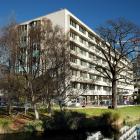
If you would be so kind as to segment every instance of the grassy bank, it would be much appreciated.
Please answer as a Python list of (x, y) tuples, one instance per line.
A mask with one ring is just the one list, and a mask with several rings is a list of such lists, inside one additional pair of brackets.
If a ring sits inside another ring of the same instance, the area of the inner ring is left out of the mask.
[(33, 118), (29, 118), (29, 115), (25, 116), (21, 114), (20, 114), (16, 116), (14, 115), (0, 115), (0, 134), (11, 133), (27, 132), (39, 131), (43, 131), (42, 125), (42, 121), (40, 120), (34, 120)]
[(73, 110), (83, 113), (85, 113), (88, 117), (95, 116), (99, 116), (103, 113), (108, 112), (119, 113), (123, 120), (124, 118), (125, 122), (128, 122), (126, 123), (131, 122), (140, 121), (140, 106), (130, 106), (132, 107), (128, 106), (130, 107), (125, 107), (119, 108), (115, 110), (109, 109), (93, 108), (88, 108), (78, 109), (74, 110), (76, 109)]
[[(20, 114), (15, 116), (11, 115), (3, 115), (3, 112), (1, 112), (0, 117), (0, 133), (4, 133), (11, 132), (9, 133), (18, 132), (22, 132), (43, 131), (43, 127), (44, 121), (46, 125), (45, 127), (47, 126), (51, 128), (56, 128), (57, 125), (59, 129), (60, 125), (60, 124), (64, 123), (64, 129), (66, 125), (69, 128), (73, 127), (76, 128), (80, 124), (81, 126), (81, 121), (78, 125), (77, 123), (80, 118), (85, 118), (85, 125), (84, 123), (82, 127), (89, 126), (89, 124), (93, 123), (93, 126), (101, 124), (100, 123), (100, 121), (98, 121), (102, 116), (102, 115), (110, 112), (112, 114), (110, 114), (105, 115), (105, 117), (108, 121), (108, 115), (110, 116), (110, 121), (113, 121), (114, 121), (115, 118), (117, 120), (119, 117), (120, 122), (124, 122), (122, 121), (123, 119), (125, 123), (129, 124), (140, 123), (140, 106), (130, 106), (132, 107), (127, 107), (119, 108), (115, 110), (110, 109), (92, 108), (80, 108), (67, 110), (65, 115), (60, 113), (58, 108), (54, 110), (58, 112), (58, 113), (55, 114), (51, 116), (47, 114), (45, 108), (42, 112), (42, 110), (40, 110), (40, 116), (41, 120), (36, 121), (34, 120), (34, 116), (32, 112), (29, 112), (28, 115)], [(112, 116), (113, 116), (113, 120), (112, 120)], [(73, 112), (68, 112), (71, 111)], [(117, 116), (118, 114), (118, 118)]]

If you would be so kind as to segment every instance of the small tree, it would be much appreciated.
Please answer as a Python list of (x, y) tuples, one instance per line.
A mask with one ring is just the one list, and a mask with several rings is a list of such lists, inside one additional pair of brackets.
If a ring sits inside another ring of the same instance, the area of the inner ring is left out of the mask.
[[(50, 110), (51, 106), (51, 100), (57, 97), (63, 96), (62, 91), (66, 93), (66, 81), (68, 80), (69, 72), (68, 74), (69, 66), (69, 61), (68, 42), (65, 35), (60, 27), (56, 26), (52, 26), (52, 25), (51, 21), (47, 20), (44, 19), (41, 25), (39, 20), (38, 24), (34, 26), (35, 25), (31, 23), (30, 28), (28, 32), (28, 37), (26, 40), (26, 46), (27, 44), (26, 50), (23, 51), (23, 50), (24, 49), (19, 50), (19, 54), (18, 59), (20, 63), (18, 65), (22, 67), (23, 73), (27, 82), (27, 88), (30, 96), (31, 102), (34, 108), (35, 112), (36, 119), (39, 119), (39, 115), (37, 109), (36, 104), (41, 101), (42, 98), (46, 99), (49, 110)], [(27, 59), (22, 58), (26, 52), (26, 57)], [(26, 68), (26, 67), (26, 63), (28, 66), (28, 72)], [(22, 28), (22, 26), (20, 27), (18, 28)], [(23, 54), (22, 51), (24, 52)]]
[(47, 102), (47, 106), (49, 113), (51, 110), (51, 104), (52, 100), (57, 100), (59, 103), (60, 108), (62, 111), (62, 102), (66, 102), (65, 103), (71, 98), (69, 97), (76, 98), (81, 95), (79, 91), (80, 90), (75, 91), (72, 87), (71, 81), (72, 77), (70, 66), (70, 55), (69, 38), (69, 34), (64, 32), (63, 29), (58, 26), (54, 26), (51, 21), (47, 19), (43, 19), (44, 27), (43, 25), (43, 30), (45, 34), (45, 36), (42, 42), (43, 49), (42, 52), (41, 56), (42, 66), (44, 68), (42, 72), (41, 78), (42, 82), (47, 83), (44, 85), (44, 88), (42, 88), (44, 93), (44, 100), (45, 98)]
[[(25, 101), (29, 100), (31, 103), (34, 110), (36, 119), (39, 119), (39, 115), (36, 104), (45, 99), (49, 110), (51, 109), (51, 101), (54, 99), (58, 99), (65, 100), (69, 96), (73, 96), (71, 97), (76, 98), (80, 95), (75, 92), (71, 87), (71, 82), (70, 59), (69, 40), (67, 34), (63, 32), (63, 29), (58, 26), (52, 25), (51, 21), (46, 19), (31, 22), (28, 26), (28, 28), (26, 24), (17, 26), (19, 25), (14, 24), (13, 27), (9, 26), (8, 30), (9, 31), (5, 30), (1, 38), (1, 43), (2, 41), (4, 47), (7, 47), (11, 55), (10, 60), (10, 73), (16, 75), (14, 74), (20, 72), (23, 76), (24, 83), (23, 87), (25, 91)], [(10, 39), (9, 34), (12, 34)], [(14, 34), (11, 33), (16, 33)]]
[[(139, 38), (139, 27), (138, 27), (133, 23), (122, 18), (117, 19), (119, 20), (111, 20), (107, 21), (106, 25), (101, 27), (97, 28), (97, 31), (102, 39), (97, 39), (97, 43), (99, 46), (102, 45), (102, 47), (99, 47), (100, 51), (101, 54), (107, 63), (107, 66), (102, 66), (97, 63), (96, 69), (105, 77), (106, 77), (111, 81), (112, 93), (112, 108), (114, 108), (114, 110), (117, 106), (117, 84), (121, 79), (125, 79), (125, 83), (128, 84), (128, 83), (131, 84), (131, 80), (127, 80), (127, 75), (120, 77), (120, 74), (124, 72), (125, 73), (130, 71), (131, 73), (132, 69), (132, 66), (131, 61), (134, 59), (135, 55), (136, 47), (139, 47), (139, 44), (135, 41), (138, 36)], [(125, 60), (127, 64), (123, 64)]]
[(5, 62), (4, 60), (0, 63), (6, 63), (4, 64), (8, 65), (8, 70), (7, 75), (3, 81), (1, 81), (1, 89), (3, 89), (7, 91), (6, 94), (8, 101), (8, 105), (9, 115), (11, 112), (11, 99), (15, 94), (18, 89), (19, 91), (19, 88), (16, 89), (16, 88), (19, 83), (17, 81), (17, 76), (15, 74), (15, 66), (17, 54), (18, 42), (18, 31), (16, 27), (17, 27), (17, 24), (14, 19), (7, 24), (7, 25), (0, 29), (0, 47), (3, 53), (2, 55), (6, 60)]
[(23, 96), (23, 94), (24, 88), (23, 90), (24, 84), (23, 86), (24, 82), (20, 75), (15, 75), (7, 74), (0, 82), (0, 89), (3, 91), (5, 99), (6, 99), (7, 103), (7, 110), (8, 114), (11, 114), (12, 112), (12, 106), (14, 102), (18, 102), (16, 101), (20, 98), (19, 97)]

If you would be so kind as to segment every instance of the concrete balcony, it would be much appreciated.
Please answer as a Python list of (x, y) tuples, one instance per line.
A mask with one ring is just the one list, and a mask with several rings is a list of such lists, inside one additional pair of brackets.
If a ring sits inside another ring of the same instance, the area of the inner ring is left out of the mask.
[(76, 28), (71, 25), (70, 24), (70, 29), (77, 33), (81, 36), (85, 38), (86, 40), (88, 37), (87, 33), (83, 34), (85, 33), (80, 32), (78, 26)]

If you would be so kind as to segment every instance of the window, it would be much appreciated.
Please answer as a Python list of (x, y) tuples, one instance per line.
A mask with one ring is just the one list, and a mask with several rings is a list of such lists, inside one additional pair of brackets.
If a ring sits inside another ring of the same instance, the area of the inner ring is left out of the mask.
[(23, 40), (24, 40), (25, 43), (27, 41), (27, 37), (25, 35)]
[(73, 37), (71, 38), (76, 39), (76, 34), (72, 32), (70, 32), (70, 37)]
[(77, 58), (73, 57), (75, 56), (70, 56), (70, 62), (77, 63)]
[(21, 31), (26, 31), (27, 29), (27, 25), (21, 25), (20, 28)]
[(100, 53), (100, 51), (96, 46), (95, 51), (95, 52)]
[(88, 75), (90, 76), (90, 79), (95, 80), (96, 78), (96, 76), (92, 74)]
[(90, 42), (88, 42), (88, 47), (94, 50), (95, 48), (94, 44)]
[(78, 71), (73, 69), (71, 70), (72, 74), (72, 75), (77, 76), (78, 75)]
[(95, 90), (95, 85), (91, 84), (89, 86), (90, 91), (91, 90)]
[(87, 89), (87, 84), (83, 83), (80, 83), (80, 89), (85, 89), (83, 90)]
[(26, 48), (20, 48), (20, 53), (23, 55), (27, 54), (26, 53)]
[(41, 21), (40, 23), (40, 20), (35, 20), (37, 21), (32, 21), (28, 24), (30, 24), (30, 27), (35, 27), (39, 25), (40, 25)]
[(106, 90), (108, 91), (111, 91), (111, 88), (109, 87), (108, 86)]
[(101, 63), (101, 58), (97, 57), (96, 58), (97, 63)]
[(89, 58), (93, 59), (94, 61), (96, 58), (97, 57), (93, 54), (89, 53)]
[(87, 78), (87, 73), (85, 72), (80, 72), (80, 76), (83, 78)]
[(95, 65), (90, 63), (89, 64), (89, 68), (94, 69), (95, 67)]
[(83, 27), (79, 26), (79, 31), (83, 33), (84, 35), (86, 32), (86, 31)]
[(82, 49), (80, 49), (80, 53), (85, 56), (86, 56), (86, 51)]
[(81, 37), (79, 37), (79, 39), (81, 43), (86, 45), (86, 40)]
[(108, 79), (104, 77), (103, 78), (103, 82), (107, 82)]
[(76, 82), (72, 82), (72, 87), (76, 89), (77, 87), (77, 83)]
[(96, 76), (96, 80), (101, 81), (101, 76)]
[(101, 90), (101, 86), (99, 85), (97, 85), (97, 90)]
[(76, 24), (74, 20), (70, 19), (70, 25), (71, 25), (76, 28)]
[(106, 65), (107, 63), (103, 58), (102, 60), (102, 64)]
[(77, 49), (77, 46), (73, 43), (70, 44), (70, 49), (74, 51), (78, 50)]
[(93, 54), (89, 53), (89, 58), (93, 58)]
[(103, 87), (103, 90), (108, 92), (112, 90), (111, 89), (110, 87)]
[(103, 87), (103, 90), (106, 91), (107, 91), (107, 87)]
[(88, 33), (88, 37), (91, 39), (95, 38), (94, 37), (91, 33)]
[(24, 29), (27, 30), (27, 25), (25, 25)]
[(81, 64), (82, 66), (86, 66), (87, 65), (86, 61), (81, 60)]
[(96, 72), (99, 73), (103, 72), (103, 69), (102, 68), (97, 66), (96, 68)]
[(84, 84), (80, 83), (80, 89), (83, 89), (83, 85)]
[(84, 90), (87, 89), (87, 84), (83, 84), (83, 88)]

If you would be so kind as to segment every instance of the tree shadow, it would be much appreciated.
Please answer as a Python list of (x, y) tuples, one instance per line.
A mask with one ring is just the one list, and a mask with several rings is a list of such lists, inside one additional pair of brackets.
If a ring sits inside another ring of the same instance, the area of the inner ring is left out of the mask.
[(54, 134), (58, 137), (65, 138), (69, 136), (70, 140), (73, 139), (82, 140), (86, 140), (89, 135), (93, 135), (91, 134), (98, 132), (96, 131), (100, 131), (104, 137), (110, 138), (114, 138), (116, 140), (119, 134), (119, 128), (116, 126), (112, 125), (113, 121), (115, 121), (115, 119), (113, 118), (111, 113), (106, 113), (99, 117), (91, 117), (87, 118), (85, 114), (72, 111), (64, 111), (62, 112), (56, 111), (55, 110), (51, 117), (47, 117), (42, 120), (43, 122), (43, 127), (45, 131), (44, 132), (44, 136), (54, 138)]

